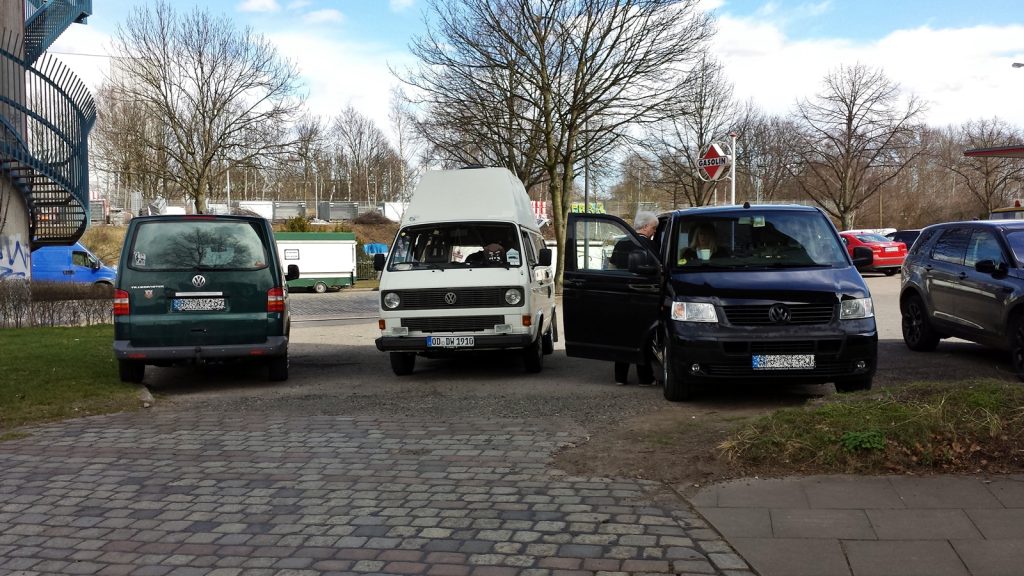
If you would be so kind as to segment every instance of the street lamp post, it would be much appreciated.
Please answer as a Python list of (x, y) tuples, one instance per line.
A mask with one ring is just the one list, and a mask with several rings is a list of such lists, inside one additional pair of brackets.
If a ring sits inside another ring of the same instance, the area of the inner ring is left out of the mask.
[(735, 175), (736, 159), (736, 146), (737, 134), (735, 131), (731, 131), (729, 135), (731, 139), (731, 154), (732, 156), (730, 164), (730, 205), (736, 205), (735, 197), (736, 181)]

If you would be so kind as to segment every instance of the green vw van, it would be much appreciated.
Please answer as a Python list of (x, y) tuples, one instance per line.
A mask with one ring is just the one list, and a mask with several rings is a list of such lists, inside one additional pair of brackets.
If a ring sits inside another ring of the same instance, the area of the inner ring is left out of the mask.
[(142, 382), (146, 365), (166, 366), (176, 364), (247, 359), (265, 362), (268, 367), (270, 381), (280, 381), (288, 378), (288, 342), (290, 326), (286, 281), (299, 276), (298, 267), (293, 265), (283, 275), (270, 223), (261, 217), (214, 215), (144, 216), (132, 219), (126, 233), (115, 284), (114, 307), (115, 336), (113, 346), (122, 382)]

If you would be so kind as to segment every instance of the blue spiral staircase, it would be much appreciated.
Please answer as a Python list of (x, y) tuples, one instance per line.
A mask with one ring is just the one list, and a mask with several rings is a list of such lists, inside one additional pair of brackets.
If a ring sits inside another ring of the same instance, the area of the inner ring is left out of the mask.
[(82, 236), (89, 222), (89, 201), (87, 137), (95, 121), (96, 113), (92, 97), (80, 80), (58, 60), (43, 53), (63, 31), (74, 22), (83, 22), (91, 12), (91, 1), (49, 0), (28, 0), (24, 39), (9, 30), (0, 37), (0, 79), (7, 79), (9, 88), (0, 94), (0, 176), (9, 180), (24, 198), (30, 214), (29, 225), (31, 247), (72, 244)]

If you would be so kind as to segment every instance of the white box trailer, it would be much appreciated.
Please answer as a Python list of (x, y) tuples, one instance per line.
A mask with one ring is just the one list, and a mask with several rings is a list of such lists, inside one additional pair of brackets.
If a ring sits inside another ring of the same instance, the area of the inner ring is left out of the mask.
[(309, 288), (318, 293), (324, 293), (330, 288), (340, 288), (354, 285), (356, 276), (356, 241), (355, 234), (350, 232), (276, 232), (275, 237), (282, 267), (286, 268), (290, 263), (299, 266), (300, 278), (288, 281), (288, 288)]

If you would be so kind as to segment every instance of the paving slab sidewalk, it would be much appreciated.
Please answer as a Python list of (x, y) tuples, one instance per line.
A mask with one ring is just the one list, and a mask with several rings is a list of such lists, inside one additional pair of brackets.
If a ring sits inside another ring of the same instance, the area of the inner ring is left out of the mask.
[(896, 476), (822, 476), (770, 479), (745, 479), (704, 487), (690, 499), (693, 505), (761, 576), (1019, 576), (1024, 574), (1024, 475), (999, 476), (940, 476), (918, 477)]

